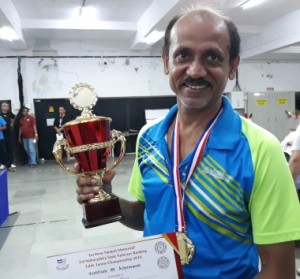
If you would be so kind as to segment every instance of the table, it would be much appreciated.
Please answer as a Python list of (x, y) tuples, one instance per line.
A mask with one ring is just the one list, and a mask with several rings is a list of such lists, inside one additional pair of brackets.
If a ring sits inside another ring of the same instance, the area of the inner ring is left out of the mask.
[(7, 171), (6, 170), (0, 171), (0, 227), (7, 218), (9, 214), (8, 205), (8, 196), (7, 177)]

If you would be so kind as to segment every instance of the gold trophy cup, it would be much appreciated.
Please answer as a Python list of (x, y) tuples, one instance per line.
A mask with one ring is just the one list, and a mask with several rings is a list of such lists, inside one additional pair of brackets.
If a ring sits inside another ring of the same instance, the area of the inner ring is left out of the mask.
[[(97, 101), (97, 94), (91, 86), (85, 83), (75, 84), (70, 93), (70, 101), (73, 107), (82, 111), (81, 115), (74, 120), (67, 123), (63, 126), (64, 133), (66, 138), (59, 139), (54, 143), (53, 153), (56, 161), (61, 168), (68, 173), (78, 176), (94, 176), (99, 180), (100, 190), (98, 194), (92, 199), (87, 202), (82, 204), (83, 210), (83, 217), (82, 221), (86, 229), (120, 220), (123, 218), (118, 197), (104, 191), (102, 179), (106, 172), (114, 168), (119, 164), (125, 153), (125, 137), (121, 132), (114, 130), (110, 131), (110, 126), (111, 118), (107, 117), (93, 115), (91, 110)], [(79, 165), (80, 169), (78, 173), (65, 166), (62, 161), (62, 152), (63, 148), (68, 153), (74, 156)], [(121, 149), (119, 157), (108, 167), (107, 164), (111, 150), (117, 141), (121, 141)]]

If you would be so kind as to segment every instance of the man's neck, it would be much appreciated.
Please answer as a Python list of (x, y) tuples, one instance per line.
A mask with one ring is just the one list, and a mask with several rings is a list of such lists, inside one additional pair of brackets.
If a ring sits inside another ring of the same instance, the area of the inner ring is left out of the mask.
[(220, 109), (222, 104), (221, 100), (217, 102), (214, 105), (204, 109), (192, 109), (184, 107), (180, 102), (178, 105), (178, 112), (177, 117), (179, 118), (180, 128), (183, 132), (185, 130), (196, 131), (200, 132), (200, 136), (203, 131), (204, 131), (208, 124), (215, 115), (217, 114)]
[[(218, 112), (222, 103), (219, 101), (216, 105), (208, 109), (202, 109), (204, 110), (196, 109), (187, 109), (178, 104), (178, 111), (177, 115), (179, 124), (178, 130), (178, 134), (180, 142), (180, 161), (182, 160), (193, 150), (199, 139), (207, 127), (209, 123)], [(171, 146), (173, 131), (175, 126), (176, 116), (168, 131), (168, 142), (169, 152), (171, 152)]]

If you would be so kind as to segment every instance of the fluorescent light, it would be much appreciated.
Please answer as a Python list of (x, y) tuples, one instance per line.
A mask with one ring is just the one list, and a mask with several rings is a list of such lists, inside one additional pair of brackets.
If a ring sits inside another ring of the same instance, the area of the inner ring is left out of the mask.
[(159, 31), (155, 30), (148, 35), (149, 36), (144, 37), (143, 42), (145, 42), (147, 44), (152, 44), (160, 40), (164, 35), (164, 31)]
[(267, 0), (249, 0), (247, 1), (239, 7), (242, 7), (244, 9), (252, 8), (253, 7), (261, 4)]
[(11, 41), (19, 39), (18, 38), (18, 36), (16, 32), (11, 27), (5, 26), (1, 28), (0, 29), (0, 39), (5, 40)]

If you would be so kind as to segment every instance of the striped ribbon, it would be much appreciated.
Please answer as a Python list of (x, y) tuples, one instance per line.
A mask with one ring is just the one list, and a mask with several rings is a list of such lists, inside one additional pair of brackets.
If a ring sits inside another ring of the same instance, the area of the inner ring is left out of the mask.
[(171, 151), (172, 159), (172, 173), (176, 198), (177, 220), (177, 231), (179, 232), (186, 233), (185, 223), (183, 209), (183, 197), (182, 190), (185, 191), (187, 184), (200, 162), (202, 158), (210, 133), (213, 127), (217, 121), (223, 110), (221, 107), (217, 114), (211, 119), (206, 128), (200, 137), (192, 153), (191, 159), (188, 165), (187, 170), (188, 175), (187, 175), (184, 187), (185, 188), (181, 189), (180, 176), (179, 172), (180, 156), (180, 147), (179, 128), (180, 124), (179, 122), (178, 113), (177, 113), (175, 125), (174, 130), (172, 136), (172, 147)]

